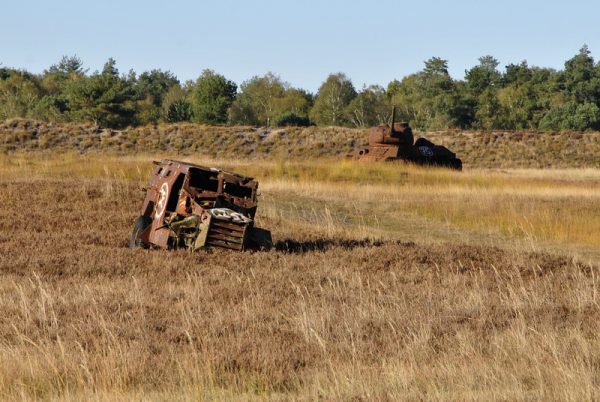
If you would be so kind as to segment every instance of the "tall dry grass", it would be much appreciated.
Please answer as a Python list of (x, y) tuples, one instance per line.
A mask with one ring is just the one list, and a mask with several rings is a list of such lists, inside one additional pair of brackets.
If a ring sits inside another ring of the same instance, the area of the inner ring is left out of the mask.
[[(66, 155), (56, 158), (12, 155), (0, 159), (0, 398), (10, 400), (353, 400), (466, 400), (599, 399), (600, 355), (597, 265), (571, 256), (595, 245), (592, 233), (598, 221), (581, 219), (582, 228), (570, 229), (568, 218), (589, 214), (588, 206), (598, 201), (598, 171), (480, 171), (457, 173), (400, 166), (372, 166), (327, 162), (290, 163), (199, 160), (257, 176), (261, 183), (258, 223), (272, 230), (277, 247), (270, 252), (238, 253), (216, 250), (198, 253), (128, 250), (126, 246), (132, 222), (139, 210), (151, 162), (146, 156), (118, 158)], [(526, 232), (503, 230), (503, 224), (527, 218)], [(556, 235), (544, 224), (551, 215), (566, 234)], [(591, 241), (577, 237), (577, 233), (590, 233)]]
[[(273, 160), (220, 160), (208, 158), (187, 158), (198, 163), (209, 166), (215, 165), (259, 178), (264, 195), (260, 206), (266, 215), (284, 225), (301, 226), (307, 222), (322, 226), (329, 233), (376, 238), (402, 238), (423, 241), (445, 241), (460, 238), (468, 244), (511, 246), (519, 249), (550, 251), (554, 250), (583, 258), (584, 262), (600, 260), (600, 215), (596, 212), (600, 194), (600, 169), (511, 170), (467, 170), (460, 173), (442, 169), (425, 169), (403, 164), (379, 164), (371, 165), (331, 159), (305, 161)], [(0, 157), (0, 178), (20, 174), (32, 177), (87, 177), (145, 186), (152, 158), (142, 155), (134, 157), (84, 156), (73, 154), (64, 154), (60, 156), (17, 154)]]

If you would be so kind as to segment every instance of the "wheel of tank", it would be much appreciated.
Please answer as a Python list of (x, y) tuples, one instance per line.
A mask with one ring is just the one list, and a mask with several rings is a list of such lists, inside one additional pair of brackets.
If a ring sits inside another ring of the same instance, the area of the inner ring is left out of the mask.
[(129, 248), (132, 249), (140, 247), (142, 248), (146, 248), (149, 246), (141, 238), (142, 232), (151, 225), (152, 221), (151, 217), (143, 216), (139, 216), (134, 223), (132, 232), (129, 243)]

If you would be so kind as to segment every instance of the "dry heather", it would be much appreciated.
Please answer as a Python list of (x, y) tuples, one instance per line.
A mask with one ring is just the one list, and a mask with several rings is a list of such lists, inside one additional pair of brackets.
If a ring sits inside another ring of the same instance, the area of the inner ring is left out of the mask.
[[(182, 155), (200, 155), (221, 158), (252, 158), (257, 159), (341, 157), (350, 151), (367, 144), (368, 130), (336, 127), (320, 127), (272, 129), (245, 127), (220, 127), (183, 123), (129, 128), (123, 131), (103, 130), (89, 124), (52, 124), (16, 119), (0, 123), (0, 152), (9, 153), (26, 150), (35, 151), (45, 150), (55, 152), (74, 151), (84, 153), (96, 152), (126, 154), (167, 152)], [(600, 167), (600, 132), (562, 132), (558, 133), (524, 132), (484, 132), (451, 130), (431, 133), (415, 133), (453, 150), (463, 161), (466, 166), (472, 168), (567, 168)]]
[[(599, 171), (524, 172), (460, 174), (395, 166), (371, 167), (371, 174), (380, 173), (375, 185), (364, 187), (365, 177), (351, 165), (332, 165), (220, 162), (243, 172), (263, 174), (259, 225), (273, 229), (276, 246), (273, 251), (237, 253), (217, 250), (199, 253), (129, 250), (126, 246), (132, 223), (140, 206), (149, 164), (147, 159), (65, 157), (59, 160), (27, 157), (0, 158), (0, 310), (0, 395), (1, 399), (128, 400), (270, 400), (529, 399), (598, 399), (600, 395), (600, 307), (598, 303), (598, 266), (572, 259), (573, 250), (586, 244), (582, 239), (551, 239), (555, 253), (542, 252), (548, 239), (491, 229), (497, 222), (491, 216), (509, 214), (509, 209), (492, 209), (495, 200), (483, 197), (487, 191), (502, 200), (527, 196), (516, 210), (531, 202), (548, 212), (576, 214), (568, 205), (580, 205), (584, 215), (590, 199), (597, 206)], [(438, 202), (479, 204), (477, 214), (488, 227), (463, 222), (458, 216), (412, 211), (419, 198), (432, 207)], [(545, 219), (535, 214), (529, 218), (534, 228)], [(395, 177), (395, 190), (385, 185), (388, 175)], [(598, 221), (590, 221), (582, 230), (598, 229)], [(419, 237), (411, 224), (421, 224), (425, 231)], [(500, 247), (486, 245), (492, 236)], [(363, 214), (362, 207), (375, 210), (374, 214)]]

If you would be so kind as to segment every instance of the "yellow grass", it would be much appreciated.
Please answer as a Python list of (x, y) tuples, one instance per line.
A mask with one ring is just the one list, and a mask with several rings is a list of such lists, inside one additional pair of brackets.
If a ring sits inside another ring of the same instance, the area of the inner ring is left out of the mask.
[(127, 157), (31, 154), (0, 156), (0, 333), (0, 399), (13, 400), (397, 400), (401, 399), (468, 400), (583, 400), (600, 398), (600, 310), (598, 292), (600, 170), (475, 170), (460, 173), (398, 165), (366, 165), (335, 161), (257, 161), (196, 159), (201, 164), (225, 167), (260, 179), (259, 225), (273, 230), (276, 250), (258, 253), (129, 251), (126, 247), (131, 225), (140, 208), (152, 158), (148, 156)]
[[(469, 244), (512, 244), (516, 246), (545, 250), (559, 249), (563, 253), (580, 256), (587, 260), (600, 258), (600, 215), (597, 211), (600, 204), (600, 169), (510, 170), (471, 170), (456, 172), (440, 169), (426, 169), (398, 164), (379, 164), (371, 165), (336, 160), (294, 161), (256, 161), (203, 159), (187, 158), (203, 165), (222, 167), (259, 178), (264, 197), (260, 208), (271, 218), (285, 216), (281, 224), (303, 224), (307, 220), (328, 225), (330, 233), (335, 226), (336, 233), (352, 233), (374, 238), (426, 240), (451, 240), (458, 236)], [(146, 184), (152, 158), (146, 156), (128, 157), (85, 156), (66, 154), (59, 157), (17, 155), (1, 157), (0, 178), (22, 173), (32, 177), (86, 177), (137, 183), (140, 187)]]

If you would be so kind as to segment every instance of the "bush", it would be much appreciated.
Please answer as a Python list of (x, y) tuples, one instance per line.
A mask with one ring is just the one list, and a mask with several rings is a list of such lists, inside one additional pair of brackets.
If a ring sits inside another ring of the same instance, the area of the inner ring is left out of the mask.
[(305, 116), (301, 116), (293, 112), (287, 112), (278, 116), (275, 120), (275, 126), (279, 127), (290, 126), (309, 126), (310, 122), (309, 118)]
[(574, 130), (581, 131), (591, 129), (598, 129), (600, 126), (600, 110), (597, 105), (590, 103), (577, 104), (576, 102), (572, 101), (551, 109), (540, 121), (540, 129), (545, 130)]

